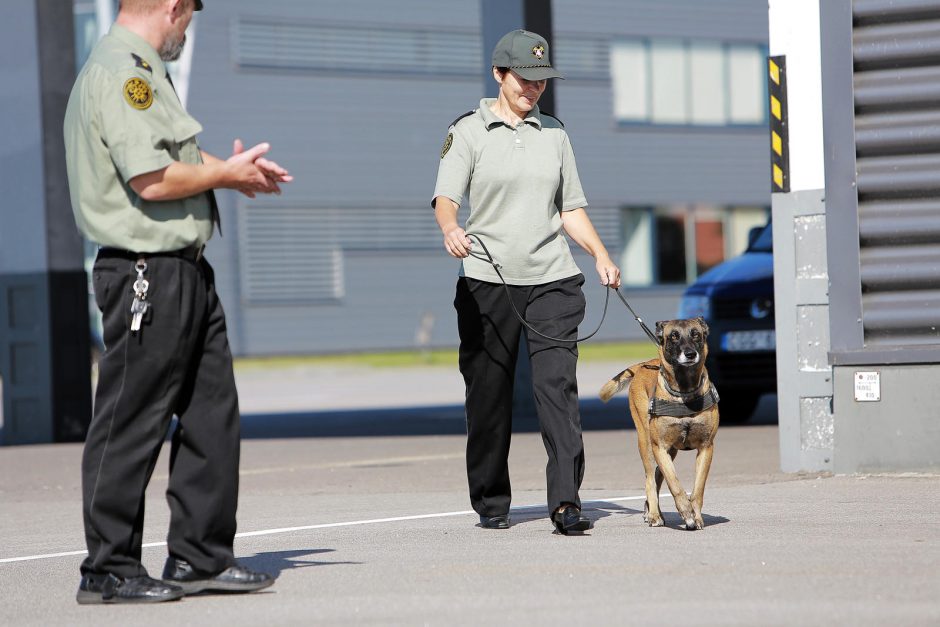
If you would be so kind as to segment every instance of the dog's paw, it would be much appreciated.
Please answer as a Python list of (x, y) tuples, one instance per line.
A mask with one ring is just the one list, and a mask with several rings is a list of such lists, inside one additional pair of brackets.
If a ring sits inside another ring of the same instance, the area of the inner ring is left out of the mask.
[(684, 520), (683, 528), (687, 530), (700, 530), (704, 528), (704, 522), (701, 517), (691, 517)]
[(661, 515), (652, 516), (648, 515), (645, 519), (649, 527), (660, 527), (664, 526), (664, 520)]

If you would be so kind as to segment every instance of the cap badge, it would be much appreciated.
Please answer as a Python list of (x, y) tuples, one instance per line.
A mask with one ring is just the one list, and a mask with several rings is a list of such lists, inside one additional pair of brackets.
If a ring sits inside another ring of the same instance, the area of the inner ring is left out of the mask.
[(445, 158), (444, 157), (450, 149), (452, 145), (453, 141), (453, 133), (448, 133), (443, 145), (441, 152), (441, 159)]
[(123, 87), (123, 93), (126, 100), (133, 108), (140, 110), (144, 110), (149, 108), (153, 101), (153, 93), (148, 83), (141, 78), (133, 77), (126, 81)]
[(545, 53), (545, 47), (540, 44), (536, 44), (532, 49), (532, 53), (537, 59), (541, 60)]

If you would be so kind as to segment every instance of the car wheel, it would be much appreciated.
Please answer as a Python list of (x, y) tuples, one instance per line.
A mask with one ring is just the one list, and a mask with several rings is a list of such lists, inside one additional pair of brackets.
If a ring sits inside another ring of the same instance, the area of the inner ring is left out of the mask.
[(720, 395), (722, 396), (719, 402), (719, 414), (721, 423), (730, 424), (742, 424), (746, 422), (750, 419), (754, 412), (760, 399), (760, 394), (755, 392), (745, 391), (739, 392), (730, 390)]

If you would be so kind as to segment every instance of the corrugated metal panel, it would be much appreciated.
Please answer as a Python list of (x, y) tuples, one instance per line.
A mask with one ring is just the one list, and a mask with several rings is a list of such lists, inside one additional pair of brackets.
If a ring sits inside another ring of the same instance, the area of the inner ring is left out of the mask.
[(860, 72), (854, 77), (855, 104), (859, 113), (888, 109), (894, 111), (910, 109), (922, 109), (940, 100), (940, 67), (924, 67), (892, 69)]
[[(665, 36), (685, 38), (711, 38), (729, 42), (739, 41), (766, 42), (768, 35), (768, 14), (766, 2), (758, 0), (647, 0), (552, 0), (553, 25), (557, 32), (602, 33), (619, 36)], [(566, 60), (559, 56), (558, 61), (563, 68)]]
[(855, 68), (856, 142), (860, 276), (865, 347), (878, 349), (940, 344), (940, 157), (940, 0), (856, 0), (853, 5), (853, 52)]
[[(394, 27), (385, 25), (349, 24), (249, 16), (238, 16), (233, 22), (234, 61), (240, 66), (248, 67), (353, 73), (386, 74), (390, 73), (462, 75), (478, 79), (481, 73), (480, 62), (482, 55), (479, 32), (471, 30)], [(452, 54), (441, 53), (452, 49)]]

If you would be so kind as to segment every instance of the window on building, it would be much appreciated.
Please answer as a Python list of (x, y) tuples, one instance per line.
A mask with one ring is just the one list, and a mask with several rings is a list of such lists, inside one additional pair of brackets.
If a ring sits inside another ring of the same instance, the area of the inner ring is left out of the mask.
[(622, 251), (620, 261), (625, 285), (647, 286), (691, 283), (701, 274), (745, 250), (750, 229), (765, 224), (769, 216), (768, 207), (731, 207), (681, 204), (651, 207), (626, 207), (621, 210)]
[(76, 70), (80, 70), (87, 59), (94, 45), (98, 40), (98, 28), (97, 11), (95, 3), (91, 1), (76, 1), (73, 6), (75, 38)]
[(736, 44), (695, 40), (653, 39), (649, 40), (618, 40), (610, 45), (610, 63), (614, 116), (620, 123), (637, 124), (708, 126), (760, 125), (766, 122), (764, 75), (765, 49), (758, 45)]

